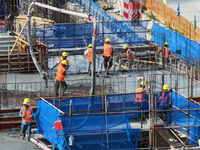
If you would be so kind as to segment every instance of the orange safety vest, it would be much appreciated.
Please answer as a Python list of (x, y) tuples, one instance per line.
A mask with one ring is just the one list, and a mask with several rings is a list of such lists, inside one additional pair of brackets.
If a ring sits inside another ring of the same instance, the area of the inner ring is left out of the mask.
[[(25, 106), (21, 108), (22, 111), (22, 122), (27, 123), (25, 122), (30, 123), (32, 122), (32, 115), (31, 117), (32, 107), (31, 109), (30, 105), (28, 109), (26, 113)], [(24, 116), (25, 118), (24, 120), (23, 118)]]
[(92, 48), (88, 48), (88, 62), (92, 62)]
[(104, 44), (104, 51), (103, 56), (107, 57), (111, 57), (112, 56), (112, 52), (113, 46), (109, 44)]
[(64, 72), (65, 74), (66, 70), (62, 65), (63, 64), (59, 64), (57, 71), (56, 80), (60, 81), (64, 81), (64, 76), (65, 78)]
[(167, 92), (162, 92), (161, 101), (160, 102), (160, 106), (167, 106), (167, 104), (168, 106), (167, 101), (169, 97), (169, 93)]
[(129, 51), (131, 51), (131, 49), (127, 49), (127, 59), (129, 56), (129, 63), (133, 58), (133, 53), (131, 53), (130, 57), (129, 55)]
[(162, 50), (162, 54), (161, 58), (163, 58), (163, 55), (165, 58), (169, 58), (170, 49), (166, 47), (165, 46)]
[[(59, 58), (59, 63), (60, 65), (63, 60), (63, 58)], [(69, 64), (69, 60), (68, 59), (64, 59), (68, 62)], [(66, 67), (67, 67), (67, 66), (66, 65)]]
[[(136, 91), (135, 102), (142, 102), (142, 100), (143, 98), (143, 101), (146, 101), (144, 98), (144, 95), (143, 95), (146, 90), (141, 87), (137, 88)], [(143, 97), (142, 97), (142, 96), (143, 96)]]

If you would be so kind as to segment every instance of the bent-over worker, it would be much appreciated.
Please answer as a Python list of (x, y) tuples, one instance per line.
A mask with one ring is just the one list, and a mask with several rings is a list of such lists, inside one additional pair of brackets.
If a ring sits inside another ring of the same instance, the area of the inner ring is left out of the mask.
[(130, 48), (129, 49), (127, 44), (126, 43), (123, 47), (124, 50), (126, 50), (127, 61), (128, 59), (130, 63), (132, 61), (134, 57), (133, 53)]
[(64, 60), (66, 60), (68, 64), (66, 67), (66, 70), (68, 70), (69, 66), (69, 60), (67, 59), (68, 55), (67, 52), (63, 52), (62, 55), (61, 59), (60, 57), (57, 63), (51, 68), (51, 70), (56, 67), (60, 64), (62, 64), (60, 63)]

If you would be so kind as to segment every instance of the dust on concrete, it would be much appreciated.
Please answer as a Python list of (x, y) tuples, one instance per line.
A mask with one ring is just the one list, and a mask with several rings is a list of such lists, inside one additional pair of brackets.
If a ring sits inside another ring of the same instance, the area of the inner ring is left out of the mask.
[(3, 150), (37, 150), (41, 149), (39, 148), (34, 144), (30, 141), (27, 140), (27, 138), (23, 140), (21, 138), (20, 133), (21, 135), (20, 129), (16, 129), (14, 130), (1, 130), (0, 133), (0, 149)]

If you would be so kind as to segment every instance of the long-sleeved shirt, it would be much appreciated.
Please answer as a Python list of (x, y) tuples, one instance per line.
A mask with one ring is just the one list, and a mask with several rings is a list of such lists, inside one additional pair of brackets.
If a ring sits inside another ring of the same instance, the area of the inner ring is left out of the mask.
[[(20, 108), (19, 116), (22, 117), (22, 110)], [(32, 123), (26, 123), (28, 122), (24, 123), (26, 122), (22, 122), (22, 124), (29, 125)], [(33, 109), (31, 112), (31, 116), (33, 117), (34, 116)], [(28, 108), (27, 110), (26, 108), (25, 113), (27, 113)]]

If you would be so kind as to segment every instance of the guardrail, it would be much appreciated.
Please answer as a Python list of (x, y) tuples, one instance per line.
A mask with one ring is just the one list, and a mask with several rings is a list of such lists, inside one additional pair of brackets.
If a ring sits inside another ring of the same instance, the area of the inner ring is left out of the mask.
[(194, 28), (194, 24), (189, 21), (184, 17), (181, 15), (177, 16), (177, 11), (174, 10), (161, 2), (160, 2), (157, 0), (144, 0), (144, 6), (148, 12), (152, 12), (156, 13), (158, 18), (165, 21), (171, 25), (171, 26), (176, 28), (176, 29), (182, 33), (187, 37), (198, 42), (200, 42), (200, 28), (198, 27), (197, 26), (195, 30)]

